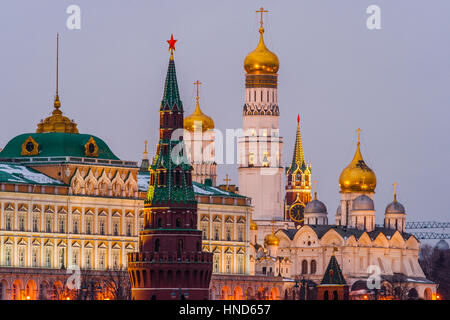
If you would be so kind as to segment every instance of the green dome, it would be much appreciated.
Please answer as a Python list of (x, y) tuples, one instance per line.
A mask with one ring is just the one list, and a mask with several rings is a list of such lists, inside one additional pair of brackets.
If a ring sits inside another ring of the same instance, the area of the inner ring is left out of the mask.
[[(94, 135), (85, 134), (63, 133), (57, 132), (51, 132), (47, 133), (27, 133), (19, 135), (10, 140), (5, 147), (0, 153), (0, 159), (17, 158), (56, 157), (63, 156), (93, 158), (113, 160), (120, 160), (110, 149), (104, 141)], [(22, 152), (25, 141), (29, 139), (30, 136), (38, 145), (38, 154), (28, 155), (23, 155)], [(90, 156), (86, 154), (85, 147), (88, 142), (92, 138), (97, 147), (96, 152), (97, 156)]]

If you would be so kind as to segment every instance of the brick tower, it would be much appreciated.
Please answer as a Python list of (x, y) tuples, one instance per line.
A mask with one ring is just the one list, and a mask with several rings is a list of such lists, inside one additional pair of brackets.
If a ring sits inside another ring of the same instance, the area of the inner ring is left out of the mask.
[(191, 167), (184, 152), (183, 131), (183, 107), (179, 95), (173, 54), (175, 41), (172, 35), (169, 41), (170, 59), (165, 84), (164, 93), (160, 108), (160, 135), (156, 154), (149, 167), (150, 180), (147, 198), (144, 207), (144, 228), (139, 235), (139, 252), (128, 254), (128, 268), (132, 289), (132, 299), (139, 300), (147, 300), (156, 299), (160, 300), (181, 299), (199, 300), (208, 299), (209, 286), (212, 270), (212, 253), (202, 252), (202, 242), (201, 231), (197, 229), (197, 203), (195, 199), (192, 183)]

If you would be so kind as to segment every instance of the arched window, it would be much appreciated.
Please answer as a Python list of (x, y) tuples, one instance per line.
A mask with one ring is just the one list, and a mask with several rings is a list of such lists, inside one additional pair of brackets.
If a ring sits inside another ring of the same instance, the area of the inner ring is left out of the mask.
[(176, 220), (176, 228), (180, 228), (181, 226), (181, 220), (182, 219), (178, 218)]
[(324, 293), (323, 301), (324, 300), (329, 300), (329, 294), (327, 289)]
[(157, 239), (155, 241), (155, 250), (153, 251), (158, 252), (159, 252), (160, 245), (160, 241), (161, 240)]
[(334, 290), (333, 293), (333, 300), (339, 300), (338, 294), (337, 290)]
[(303, 260), (302, 263), (302, 274), (307, 274), (308, 272), (308, 262), (305, 260)]
[(157, 226), (158, 228), (162, 228), (162, 219), (160, 218), (158, 218)]
[(313, 260), (311, 261), (310, 272), (311, 274), (315, 274), (317, 270), (317, 264), (315, 260)]

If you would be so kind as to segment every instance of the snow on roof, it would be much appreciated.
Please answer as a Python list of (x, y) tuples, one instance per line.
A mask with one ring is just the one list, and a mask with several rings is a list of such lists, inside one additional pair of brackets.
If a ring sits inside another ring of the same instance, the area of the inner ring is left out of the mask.
[(197, 194), (209, 195), (213, 195), (215, 193), (206, 190), (194, 184), (193, 186), (194, 188), (194, 192)]
[(145, 191), (145, 193), (148, 189), (148, 187), (150, 180), (150, 175), (148, 174), (143, 174), (139, 173), (137, 178), (138, 190), (141, 191)]
[(37, 171), (22, 165), (13, 164), (5, 163), (0, 163), (0, 181), (3, 182), (15, 183), (34, 184), (52, 185), (54, 184), (63, 185), (63, 183)]

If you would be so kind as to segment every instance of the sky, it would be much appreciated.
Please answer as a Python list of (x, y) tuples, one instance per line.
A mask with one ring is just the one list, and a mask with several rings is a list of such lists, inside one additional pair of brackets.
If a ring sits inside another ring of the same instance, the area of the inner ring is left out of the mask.
[[(385, 0), (217, 1), (205, 0), (173, 1), (124, 0), (3, 0), (0, 12), (0, 104), (2, 112), (0, 119), (0, 148), (18, 134), (35, 131), (37, 122), (51, 114), (55, 89), (55, 59), (56, 33), (60, 32), (60, 75), (59, 92), (64, 114), (77, 122), (80, 133), (88, 133), (102, 138), (120, 159), (140, 161), (145, 139), (149, 140), (149, 154), (155, 154), (158, 132), (158, 114), (169, 56), (166, 42), (172, 33), (177, 41), (175, 58), (179, 86), (186, 116), (195, 108), (195, 80), (201, 80), (200, 104), (204, 112), (213, 118), (217, 129), (241, 128), (244, 99), (244, 57), (257, 46), (259, 21), (256, 10), (262, 6), (269, 11), (264, 20), (266, 46), (280, 59), (279, 80), (280, 135), (284, 138), (283, 164), (287, 165), (292, 158), (297, 113), (301, 115), (301, 132), (306, 160), (312, 163), (313, 179), (318, 180), (318, 196), (326, 205), (332, 222), (340, 198), (338, 180), (341, 171), (352, 160), (356, 145), (356, 129), (361, 128), (361, 149), (366, 162), (376, 173), (378, 182), (375, 196), (376, 222), (381, 224), (385, 207), (393, 198), (393, 181), (398, 182), (398, 199), (406, 208), (408, 221), (449, 221), (450, 205), (449, 183), (450, 177), (450, 41), (449, 1)], [(368, 5), (378, 5), (381, 10), (381, 29), (369, 30), (366, 25)], [(78, 5), (81, 10), (81, 30), (69, 30), (66, 26), (69, 5)], [(218, 171), (220, 184), (228, 173), (233, 183), (237, 183), (237, 165), (220, 165)]]

